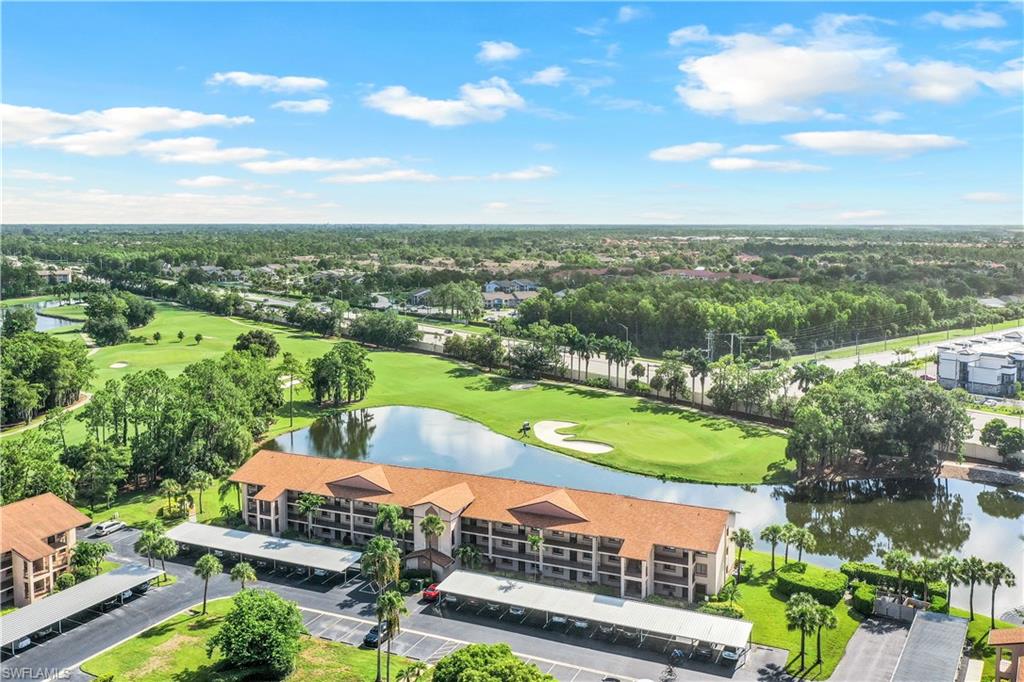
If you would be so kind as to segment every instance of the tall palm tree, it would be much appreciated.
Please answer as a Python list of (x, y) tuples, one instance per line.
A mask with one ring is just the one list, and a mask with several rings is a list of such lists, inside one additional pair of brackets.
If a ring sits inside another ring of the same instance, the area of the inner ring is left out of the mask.
[(701, 386), (701, 397), (700, 406), (702, 410), (704, 406), (705, 383), (711, 372), (711, 363), (702, 351), (691, 358), (691, 374), (696, 374)]
[(147, 528), (142, 531), (134, 545), (134, 549), (137, 553), (145, 555), (149, 566), (153, 567), (153, 557), (157, 544), (161, 537), (161, 532), (153, 528)]
[(940, 558), (937, 562), (938, 571), (947, 585), (946, 600), (947, 606), (950, 602), (952, 585), (956, 584), (960, 584), (960, 561), (955, 556), (947, 555)]
[(194, 574), (204, 580), (203, 602), (202, 613), (204, 616), (207, 612), (207, 600), (209, 579), (223, 571), (223, 566), (219, 560), (212, 554), (206, 554), (197, 561), (194, 568)]
[(244, 590), (247, 582), (254, 582), (258, 579), (254, 569), (248, 562), (242, 561), (233, 566), (229, 574), (231, 581), (235, 581), (240, 582), (240, 590)]
[(977, 583), (985, 581), (987, 573), (985, 561), (975, 556), (964, 558), (960, 563), (960, 576), (962, 582), (968, 584), (970, 588), (969, 597), (969, 603), (970, 621), (974, 620), (973, 602), (974, 588)]
[(233, 488), (236, 493), (236, 500), (240, 515), (245, 513), (241, 508), (241, 484), (238, 484), (228, 479), (224, 479), (218, 486), (218, 494), (220, 498), (225, 497)]
[(161, 568), (164, 572), (163, 578), (166, 578), (166, 566), (165, 561), (177, 555), (179, 551), (178, 543), (172, 539), (166, 536), (161, 536), (155, 544), (153, 548), (153, 555), (161, 561)]
[(772, 524), (763, 528), (760, 534), (760, 539), (764, 542), (768, 542), (771, 546), (771, 571), (774, 573), (776, 569), (775, 558), (776, 548), (782, 538), (783, 530), (783, 526), (778, 524)]
[(910, 567), (910, 573), (923, 582), (923, 601), (929, 602), (929, 584), (943, 576), (937, 561), (929, 559), (924, 559), (912, 563)]
[(897, 594), (903, 595), (903, 588), (904, 576), (913, 563), (911, 556), (905, 551), (901, 549), (892, 549), (883, 556), (883, 565), (887, 570), (896, 572), (898, 581)]
[(584, 382), (589, 374), (589, 363), (592, 358), (599, 350), (597, 338), (594, 334), (587, 334), (580, 339), (578, 352), (584, 361), (584, 370), (582, 379)]
[[(420, 529), (426, 538), (429, 549), (434, 549), (433, 546), (438, 538), (445, 532), (445, 525), (443, 521), (439, 516), (432, 514), (428, 514), (420, 521)], [(433, 569), (434, 565), (432, 552), (430, 555), (431, 573), (433, 576)]]
[(165, 496), (167, 500), (167, 509), (169, 513), (172, 509), (172, 499), (181, 495), (182, 491), (181, 485), (174, 478), (166, 478), (161, 481), (158, 490), (159, 494)]
[(312, 538), (312, 529), (313, 513), (325, 502), (325, 498), (319, 495), (309, 492), (300, 494), (296, 501), (299, 512), (307, 517), (307, 536)]
[(454, 552), (455, 558), (459, 559), (463, 566), (471, 569), (478, 568), (482, 562), (481, 554), (477, 547), (471, 544), (463, 544), (456, 548)]
[(199, 514), (203, 514), (203, 494), (206, 489), (213, 485), (214, 479), (212, 475), (205, 471), (198, 471), (192, 475), (190, 482), (190, 486), (198, 492), (198, 508)]
[(374, 521), (374, 530), (380, 532), (386, 532), (392, 537), (394, 537), (394, 526), (402, 518), (403, 510), (401, 506), (389, 504), (382, 504), (378, 506), (376, 517)]
[(400, 671), (396, 676), (396, 680), (399, 682), (415, 682), (421, 678), (427, 671), (428, 667), (426, 663), (422, 661), (417, 661)]
[(388, 630), (386, 660), (386, 680), (391, 681), (390, 668), (391, 646), (392, 639), (400, 633), (401, 616), (409, 613), (404, 598), (398, 591), (388, 590), (377, 597), (376, 608), (379, 624), (382, 620), (388, 624)]
[(537, 580), (539, 581), (543, 575), (543, 551), (542, 547), (543, 543), (543, 537), (539, 534), (532, 534), (527, 536), (527, 541), (530, 545), (532, 549), (538, 553), (538, 567)]
[(790, 596), (785, 606), (785, 616), (789, 630), (800, 630), (800, 671), (805, 668), (806, 635), (813, 633), (817, 625), (817, 601), (807, 592), (798, 592)]
[(402, 518), (396, 521), (393, 526), (393, 531), (395, 538), (403, 538), (413, 530), (413, 523), (410, 519)]
[(304, 364), (300, 361), (291, 352), (284, 352), (282, 358), (282, 362), (279, 368), (280, 375), (287, 377), (289, 393), (289, 427), (291, 428), (294, 423), (294, 385), (303, 372)]
[(1009, 567), (1000, 562), (992, 562), (986, 565), (986, 576), (985, 581), (992, 587), (991, 600), (991, 628), (996, 628), (994, 607), (997, 588), (1004, 584), (1007, 588), (1016, 586), (1015, 579), (1015, 575)]
[[(736, 528), (731, 535), (731, 538), (738, 550), (736, 565), (738, 569), (742, 564), (742, 553), (744, 549), (752, 549), (754, 544), (754, 538), (752, 534), (748, 529), (742, 528)], [(737, 576), (737, 583), (739, 579)]]
[(834, 610), (825, 605), (818, 603), (815, 607), (816, 645), (817, 663), (823, 663), (821, 648), (821, 637), (822, 629), (836, 629), (838, 626), (838, 620)]
[[(367, 543), (360, 562), (361, 570), (364, 576), (368, 577), (381, 595), (385, 592), (387, 586), (399, 579), (401, 565), (400, 554), (397, 546), (393, 539), (380, 536), (376, 536)], [(377, 651), (377, 680), (380, 680), (381, 662), (380, 656), (381, 652), (378, 644)], [(378, 609), (378, 632), (382, 621), (382, 614)]]
[(788, 554), (790, 545), (796, 540), (796, 536), (800, 530), (798, 527), (791, 523), (787, 523), (782, 526), (780, 537), (780, 540), (784, 543), (785, 547), (784, 560), (784, 565), (788, 563)]
[(816, 547), (816, 540), (813, 534), (809, 529), (799, 527), (794, 535), (793, 544), (798, 548), (798, 562), (802, 562), (802, 555), (803, 551), (813, 552)]

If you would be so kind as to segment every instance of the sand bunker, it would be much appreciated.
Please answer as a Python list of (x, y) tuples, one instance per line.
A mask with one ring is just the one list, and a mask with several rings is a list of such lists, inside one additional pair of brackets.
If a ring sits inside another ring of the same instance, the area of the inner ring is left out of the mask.
[(528, 382), (523, 383), (518, 383), (510, 385), (508, 388), (515, 391), (527, 390), (535, 387), (537, 383)]
[(603, 454), (612, 451), (612, 447), (603, 443), (581, 440), (575, 440), (575, 436), (560, 434), (558, 430), (577, 426), (572, 422), (550, 420), (538, 422), (534, 426), (534, 432), (537, 438), (546, 443), (589, 454)]
[(109, 368), (115, 369), (119, 369), (124, 368), (128, 366), (128, 363), (119, 361), (120, 362), (116, 362), (109, 365)]

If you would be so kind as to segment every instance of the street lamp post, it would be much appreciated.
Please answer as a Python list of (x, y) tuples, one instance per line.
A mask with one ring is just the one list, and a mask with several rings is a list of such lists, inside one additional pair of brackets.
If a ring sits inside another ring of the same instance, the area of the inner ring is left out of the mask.
[(627, 325), (620, 323), (617, 322), (616, 324), (625, 330), (625, 340), (628, 344), (629, 338), (629, 328)]

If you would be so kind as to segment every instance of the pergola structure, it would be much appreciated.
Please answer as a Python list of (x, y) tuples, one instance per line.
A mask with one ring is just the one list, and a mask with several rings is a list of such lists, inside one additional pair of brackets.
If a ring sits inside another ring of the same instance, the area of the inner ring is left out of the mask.
[(735, 655), (736, 667), (743, 665), (750, 643), (752, 622), (700, 613), (696, 611), (657, 605), (640, 601), (510, 579), (499, 576), (456, 569), (437, 586), (442, 594), (511, 607), (519, 607), (543, 614), (547, 624), (554, 618), (606, 625), (637, 634), (640, 643), (652, 636), (666, 641), (667, 645), (679, 644), (695, 647), (702, 643), (711, 646), (717, 653), (716, 660), (725, 650)]
[(166, 536), (183, 545), (202, 548), (208, 551), (224, 553), (271, 562), (275, 569), (279, 563), (314, 570), (319, 570), (347, 575), (348, 570), (359, 565), (362, 553), (335, 547), (293, 540), (243, 530), (186, 522), (167, 530)]

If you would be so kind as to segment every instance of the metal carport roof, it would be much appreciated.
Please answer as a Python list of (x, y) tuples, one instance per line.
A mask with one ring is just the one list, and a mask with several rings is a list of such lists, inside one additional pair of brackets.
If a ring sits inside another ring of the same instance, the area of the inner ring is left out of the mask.
[(520, 606), (544, 612), (629, 628), (665, 637), (695, 640), (742, 649), (748, 646), (753, 623), (746, 621), (705, 614), (694, 611), (651, 604), (640, 601), (545, 585), (479, 573), (457, 570), (443, 580), (438, 586), (442, 592), (508, 605)]
[(107, 573), (99, 575), (16, 610), (0, 618), (0, 646), (5, 646), (99, 604), (126, 591), (138, 586), (163, 574), (162, 570), (135, 563), (122, 566)]
[(191, 522), (186, 522), (167, 530), (166, 535), (180, 543), (269, 560), (300, 566), (338, 572), (343, 572), (360, 561), (361, 553), (344, 549), (271, 536), (264, 534)]
[(928, 611), (917, 611), (892, 677), (892, 682), (917, 682), (925, 679), (931, 682), (954, 682), (957, 678), (965, 639), (967, 635), (969, 623), (966, 619)]

